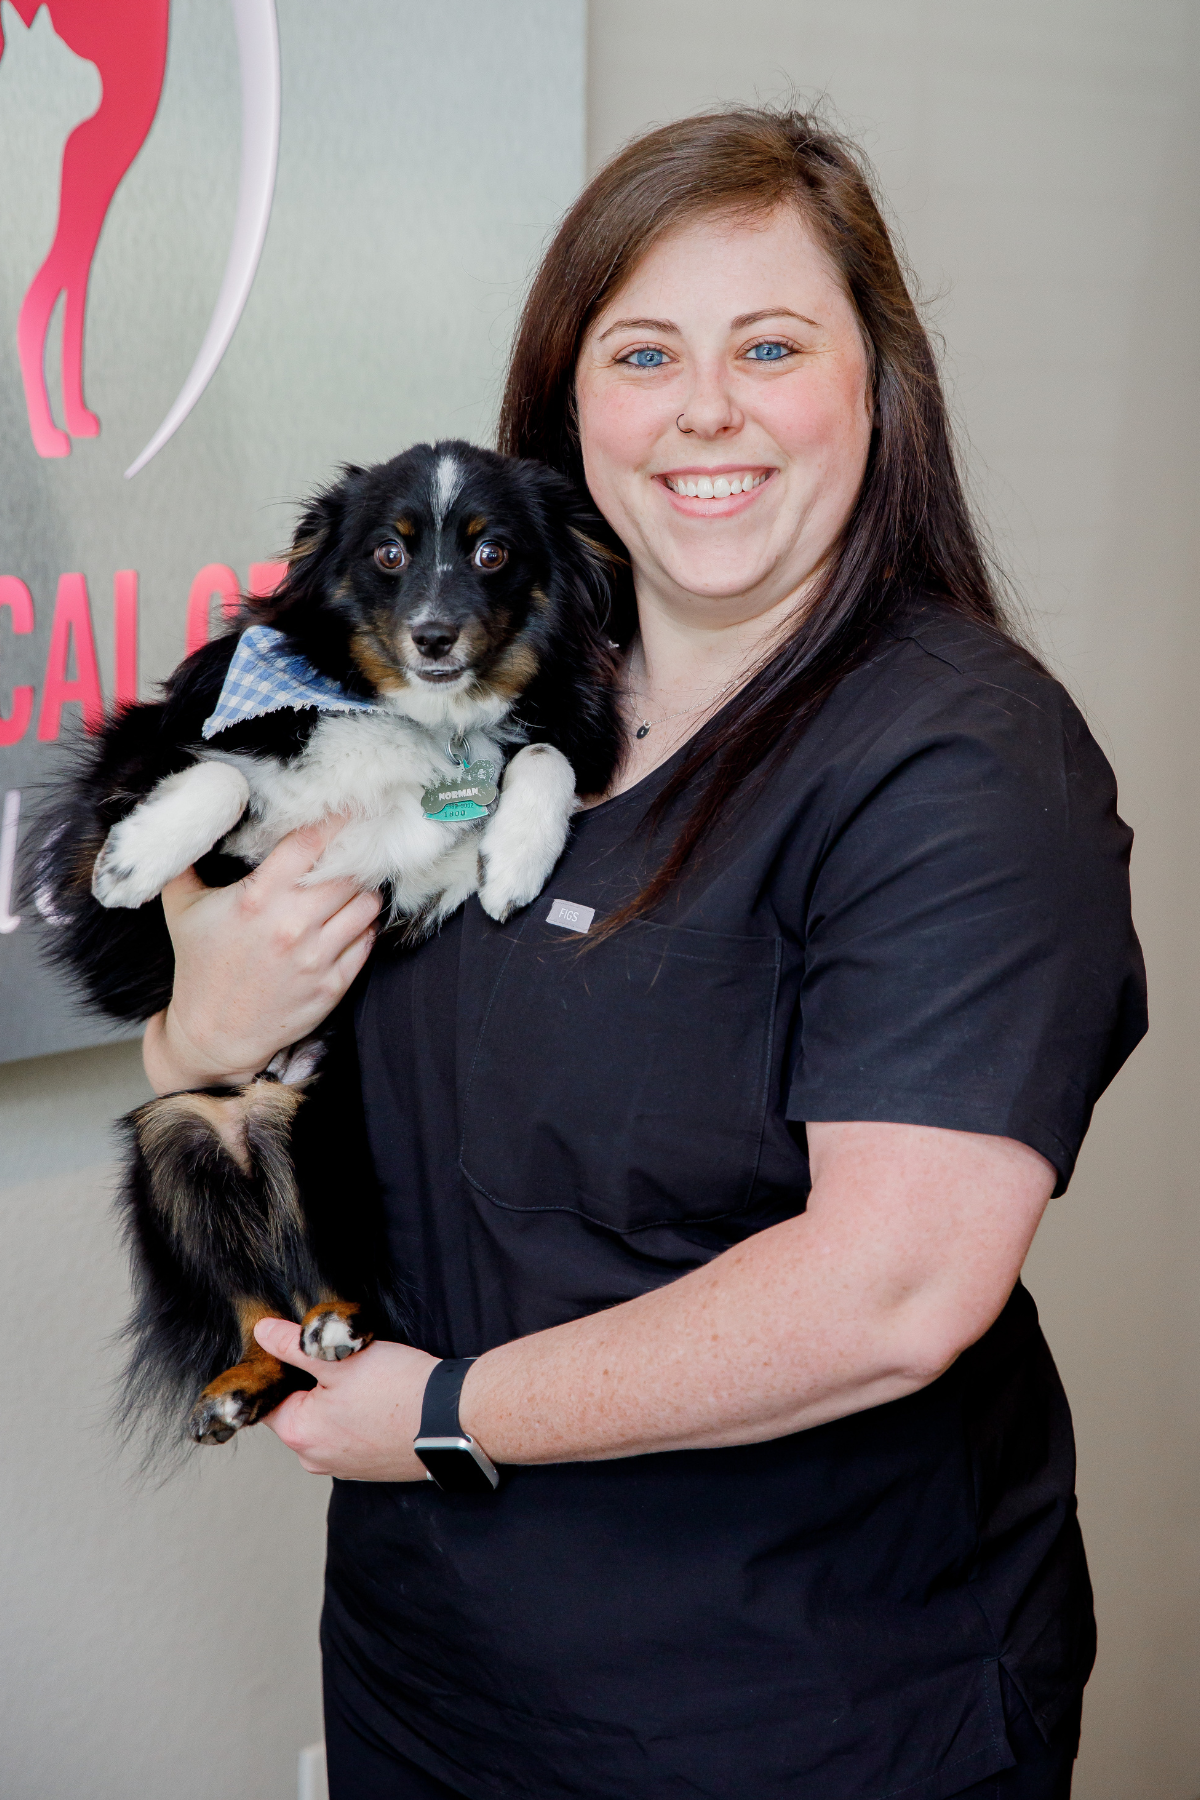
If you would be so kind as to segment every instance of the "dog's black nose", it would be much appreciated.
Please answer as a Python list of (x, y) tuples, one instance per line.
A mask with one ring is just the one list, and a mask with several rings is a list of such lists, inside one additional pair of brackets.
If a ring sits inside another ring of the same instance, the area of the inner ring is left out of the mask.
[(459, 637), (458, 627), (443, 621), (427, 620), (415, 626), (411, 631), (412, 641), (424, 656), (436, 660), (445, 657)]

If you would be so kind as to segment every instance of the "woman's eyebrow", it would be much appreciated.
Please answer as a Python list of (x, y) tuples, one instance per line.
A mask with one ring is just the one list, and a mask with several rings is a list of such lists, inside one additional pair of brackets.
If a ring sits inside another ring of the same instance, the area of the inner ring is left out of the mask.
[(659, 319), (641, 318), (617, 320), (602, 333), (596, 341), (601, 342), (608, 336), (617, 331), (630, 329), (651, 330), (666, 333), (678, 333), (679, 327), (673, 322)]
[(790, 317), (819, 330), (818, 322), (787, 307), (778, 307), (741, 315), (731, 321), (731, 330), (739, 330), (768, 319), (779, 317)]
[[(771, 318), (784, 317), (793, 318), (815, 329), (819, 329), (818, 322), (787, 307), (780, 306), (737, 316), (730, 322), (730, 329), (737, 331)], [(615, 332), (633, 329), (678, 334), (680, 328), (676, 323), (668, 320), (649, 318), (632, 318), (615, 321), (595, 341), (600, 342)]]

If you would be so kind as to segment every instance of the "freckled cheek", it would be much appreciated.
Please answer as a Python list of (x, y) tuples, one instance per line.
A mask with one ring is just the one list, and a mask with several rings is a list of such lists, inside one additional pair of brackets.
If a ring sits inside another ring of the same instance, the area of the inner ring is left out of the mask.
[(809, 389), (800, 395), (783, 400), (773, 411), (769, 426), (773, 437), (789, 455), (799, 460), (827, 459), (849, 451), (866, 431), (866, 414), (860, 392), (830, 388)]
[(596, 394), (580, 395), (580, 423), (582, 446), (589, 473), (607, 486), (632, 477), (643, 467), (664, 429), (664, 409), (657, 397), (623, 387)]

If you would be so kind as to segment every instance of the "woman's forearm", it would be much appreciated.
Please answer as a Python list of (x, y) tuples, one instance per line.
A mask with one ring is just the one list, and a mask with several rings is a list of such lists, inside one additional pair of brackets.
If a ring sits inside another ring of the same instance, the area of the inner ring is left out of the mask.
[(933, 1381), (997, 1316), (1012, 1289), (1055, 1176), (1038, 1154), (1011, 1141), (902, 1125), (813, 1126), (810, 1139), (829, 1134), (806, 1214), (765, 1230), (672, 1284), (611, 1309), (499, 1347), (482, 1356), (466, 1377), (460, 1411), (463, 1424), (499, 1464), (597, 1460), (648, 1452), (747, 1443), (774, 1438), (901, 1397)]
[(703, 1268), (662, 1289), (611, 1309), (501, 1346), (481, 1358), (467, 1376), (460, 1411), (463, 1424), (500, 1464), (595, 1460), (659, 1451), (748, 1443), (774, 1438), (914, 1392), (941, 1371), (935, 1362), (919, 1364), (903, 1306), (861, 1308), (849, 1319), (810, 1218), (804, 1217), (759, 1234)]

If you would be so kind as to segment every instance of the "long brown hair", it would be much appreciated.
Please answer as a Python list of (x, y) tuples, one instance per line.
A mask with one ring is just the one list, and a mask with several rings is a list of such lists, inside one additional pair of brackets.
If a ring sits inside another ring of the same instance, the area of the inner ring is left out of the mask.
[[(699, 731), (647, 817), (651, 825), (702, 775), (699, 792), (664, 862), (634, 901), (608, 922), (610, 929), (660, 904), (737, 791), (789, 750), (832, 688), (866, 653), (882, 625), (908, 594), (927, 594), (997, 630), (1005, 629), (998, 597), (963, 493), (935, 359), (859, 152), (810, 114), (789, 110), (735, 108), (686, 118), (638, 137), (601, 169), (565, 216), (532, 283), (516, 336), (499, 420), (498, 447), (510, 454), (538, 457), (584, 485), (575, 399), (575, 373), (584, 337), (594, 317), (659, 238), (680, 224), (710, 214), (761, 216), (784, 204), (794, 207), (829, 256), (856, 310), (867, 349), (875, 421), (865, 477), (852, 515), (808, 605), (787, 638), (717, 716)], [(637, 626), (628, 570), (619, 585), (613, 623), (614, 636), (626, 643)]]

